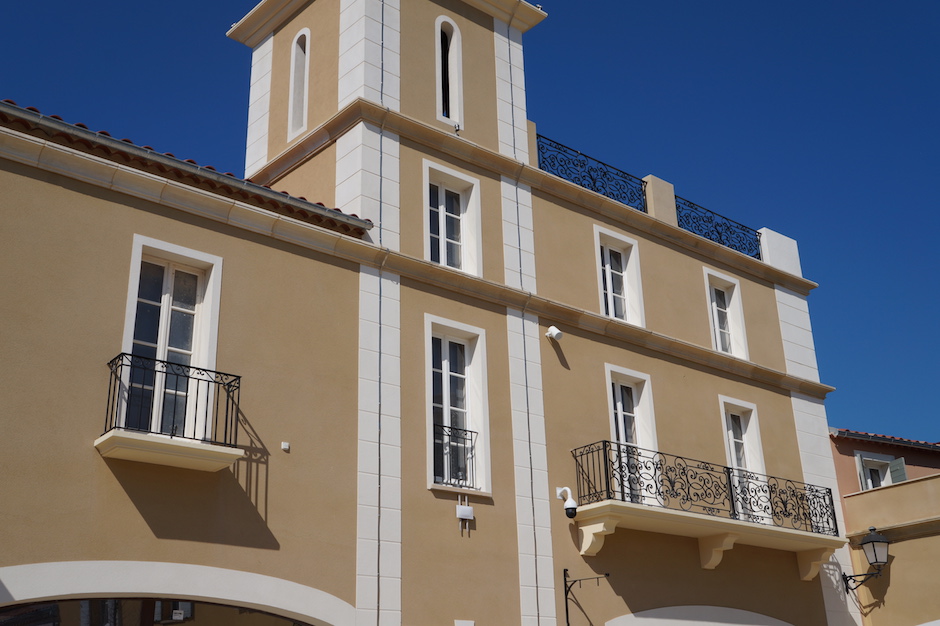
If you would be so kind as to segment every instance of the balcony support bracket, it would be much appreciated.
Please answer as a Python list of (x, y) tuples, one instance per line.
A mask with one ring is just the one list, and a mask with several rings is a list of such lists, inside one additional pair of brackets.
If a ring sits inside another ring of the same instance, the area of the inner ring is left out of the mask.
[(581, 532), (581, 545), (580, 554), (583, 556), (595, 556), (603, 546), (606, 535), (613, 533), (616, 529), (617, 525), (617, 520), (610, 517), (592, 520), (590, 524), (579, 524), (579, 528)]
[(801, 580), (806, 581), (812, 581), (817, 575), (822, 563), (828, 562), (834, 552), (834, 548), (819, 548), (815, 549), (807, 550), (797, 552), (797, 558)]
[(735, 542), (738, 538), (738, 535), (733, 533), (724, 533), (715, 535), (701, 537), (698, 539), (701, 567), (707, 570), (712, 570), (716, 568), (722, 560), (724, 552), (733, 548)]

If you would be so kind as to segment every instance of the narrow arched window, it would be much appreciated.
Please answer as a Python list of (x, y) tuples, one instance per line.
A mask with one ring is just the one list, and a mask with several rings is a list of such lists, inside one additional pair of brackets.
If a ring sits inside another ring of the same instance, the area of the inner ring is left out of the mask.
[(309, 29), (303, 29), (295, 38), (292, 45), (291, 60), (290, 89), (289, 109), (288, 113), (289, 135), (292, 137), (306, 128), (308, 94), (309, 56)]
[(437, 31), (436, 59), (437, 73), (437, 115), (438, 119), (456, 124), (461, 123), (462, 85), (462, 76), (460, 34), (456, 24), (447, 18), (440, 16), (437, 21), (436, 27)]

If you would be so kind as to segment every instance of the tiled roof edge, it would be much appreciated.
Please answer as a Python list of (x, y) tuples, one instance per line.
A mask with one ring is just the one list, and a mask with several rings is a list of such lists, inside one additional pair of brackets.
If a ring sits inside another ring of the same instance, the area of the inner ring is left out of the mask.
[(267, 187), (228, 173), (223, 174), (210, 167), (201, 166), (193, 161), (180, 159), (168, 153), (161, 153), (149, 147), (140, 146), (128, 140), (116, 139), (105, 132), (94, 132), (81, 125), (68, 123), (55, 116), (44, 115), (33, 107), (23, 108), (9, 100), (1, 100), (0, 105), (0, 123), (4, 122), (3, 117), (13, 120), (18, 119), (44, 131), (51, 136), (64, 134), (91, 147), (97, 144), (116, 152), (122, 152), (144, 161), (148, 161), (167, 169), (175, 169), (186, 175), (212, 182), (223, 188), (228, 187), (248, 196), (256, 196), (277, 205), (286, 205), (294, 211), (311, 213), (326, 221), (344, 225), (339, 230), (352, 232), (360, 237), (374, 226), (371, 221), (291, 195), (287, 192), (279, 192)]
[(890, 436), (836, 428), (830, 428), (830, 432), (831, 436), (872, 442), (916, 448), (940, 452), (940, 443), (932, 443), (924, 441), (913, 440)]

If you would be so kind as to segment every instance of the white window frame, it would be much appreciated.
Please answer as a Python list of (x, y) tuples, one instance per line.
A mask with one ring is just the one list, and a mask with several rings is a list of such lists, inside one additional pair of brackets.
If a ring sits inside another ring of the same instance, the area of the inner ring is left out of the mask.
[[(442, 15), (437, 18), (434, 31), (436, 114), (438, 120), (449, 124), (463, 127), (462, 48), (460, 31), (456, 23), (451, 19)], [(448, 60), (449, 76), (449, 115), (445, 116), (443, 112), (443, 62), (441, 46), (441, 32), (447, 33), (450, 39)]]
[(723, 438), (726, 452), (727, 467), (736, 468), (735, 457), (728, 434), (729, 430), (729, 415), (733, 413), (740, 416), (742, 421), (746, 460), (746, 471), (762, 474), (766, 474), (760, 431), (757, 406), (753, 403), (721, 395), (719, 399)]
[[(605, 362), (606, 383), (605, 392), (607, 398), (610, 427), (610, 441), (640, 449), (632, 452), (618, 445), (614, 447), (618, 454), (625, 453), (619, 462), (626, 465), (630, 462), (629, 454), (637, 453), (640, 464), (650, 456), (644, 450), (658, 451), (658, 446), (652, 397), (652, 388), (649, 375)], [(616, 384), (618, 391), (621, 386), (631, 387), (634, 406), (634, 428), (636, 441), (631, 444), (624, 441), (619, 435), (618, 412), (615, 402), (613, 390)], [(647, 494), (641, 483), (642, 477), (635, 477), (638, 482), (620, 485), (621, 492), (619, 496), (625, 501), (642, 504), (647, 497), (656, 497)]]
[[(459, 193), (461, 198), (461, 267), (451, 268), (477, 276), (482, 276), (482, 252), (480, 183), (479, 179), (467, 175), (454, 169), (423, 159), (423, 163), (424, 259), (431, 261), (430, 222), (429, 208), (430, 202), (429, 185), (433, 184)], [(443, 250), (440, 264), (446, 267), (446, 255)], [(441, 220), (442, 232), (445, 226)]]
[[(309, 28), (303, 28), (296, 34), (291, 43), (290, 54), (291, 58), (288, 105), (288, 140), (291, 140), (306, 130), (308, 113), (310, 70), (311, 35)], [(304, 37), (305, 46), (303, 50), (302, 59), (298, 43)], [(302, 68), (298, 66), (302, 63)]]
[[(436, 490), (487, 495), (491, 493), (488, 398), (486, 370), (486, 345), (484, 329), (425, 313), (426, 375), (427, 484), (429, 490)], [(432, 405), (433, 399), (433, 369), (432, 340), (433, 336), (461, 342), (466, 346), (467, 405), (467, 422), (477, 435), (474, 451), (474, 472), (476, 484), (474, 488), (445, 485), (434, 483), (434, 429)]]
[(605, 391), (610, 419), (610, 434), (611, 441), (619, 441), (617, 434), (618, 430), (617, 426), (614, 422), (615, 410), (614, 402), (611, 390), (614, 383), (633, 387), (636, 441), (634, 445), (641, 448), (658, 451), (658, 442), (652, 396), (652, 387), (650, 376), (644, 373), (622, 367), (609, 363), (605, 363), (606, 384)]
[[(891, 469), (893, 464), (900, 463), (903, 468), (904, 462), (904, 458), (891, 455), (856, 450), (854, 453), (856, 460), (857, 470), (861, 489), (864, 491), (895, 484)], [(879, 472), (880, 482), (882, 484), (876, 486), (870, 481), (869, 470), (875, 470)]]
[[(166, 242), (135, 234), (132, 247), (124, 330), (122, 342), (122, 352), (130, 354), (133, 350), (133, 345), (141, 267), (142, 261), (155, 261), (194, 269), (203, 275), (197, 300), (193, 333), (193, 343), (191, 367), (212, 370), (216, 369), (219, 306), (221, 292), (222, 258)], [(191, 415), (187, 415), (186, 428), (187, 433), (204, 431), (205, 425), (191, 423)], [(125, 417), (122, 413), (121, 426)]]
[[(739, 280), (735, 278), (704, 267), (704, 273), (706, 292), (706, 299), (712, 347), (716, 351), (731, 355), (744, 360), (749, 359), (744, 316), (743, 302)], [(716, 287), (725, 292), (730, 336), (730, 350), (726, 351), (721, 348), (716, 307), (714, 303), (713, 291)]]
[[(618, 319), (640, 327), (645, 327), (645, 308), (643, 304), (639, 255), (637, 241), (614, 231), (595, 225), (594, 233), (595, 266), (597, 270), (597, 278), (600, 313), (614, 319)], [(622, 256), (624, 264), (623, 278), (624, 282), (625, 318), (619, 318), (614, 316), (612, 298), (605, 290), (604, 286), (606, 277), (608, 286), (612, 284), (609, 279), (610, 272), (601, 251), (601, 247), (619, 252)]]

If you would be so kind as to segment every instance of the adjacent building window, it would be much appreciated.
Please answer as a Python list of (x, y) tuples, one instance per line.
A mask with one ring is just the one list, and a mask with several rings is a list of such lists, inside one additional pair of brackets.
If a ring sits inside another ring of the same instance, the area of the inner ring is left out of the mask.
[(709, 320), (713, 346), (715, 350), (744, 359), (748, 357), (740, 283), (736, 279), (705, 268), (705, 278), (709, 307)]
[(599, 269), (598, 278), (601, 310), (605, 315), (640, 326), (645, 326), (640, 279), (639, 263), (636, 240), (595, 225), (595, 244)]
[(462, 106), (462, 61), (460, 32), (455, 23), (442, 15), (436, 22), (437, 116), (439, 120), (454, 124), (462, 124), (461, 110)]
[(290, 86), (290, 96), (288, 106), (289, 138), (292, 138), (301, 132), (306, 128), (308, 101), (309, 54), (310, 30), (305, 28), (300, 31), (293, 40), (291, 51)]
[(127, 392), (122, 426), (127, 429), (197, 438), (210, 438), (211, 434), (205, 421), (207, 412), (198, 408), (210, 400), (205, 390), (208, 386), (198, 382), (203, 369), (215, 369), (218, 309), (222, 262), (221, 258), (140, 236), (135, 236), (122, 352), (134, 355), (122, 384)]
[(905, 461), (903, 457), (897, 458), (893, 456), (864, 451), (855, 451), (861, 489), (866, 490), (873, 489), (907, 480)]
[(436, 263), (477, 275), (481, 273), (482, 244), (480, 234), (480, 215), (479, 180), (465, 175), (455, 170), (424, 160), (426, 219), (425, 258)]
[(485, 376), (485, 350), (482, 330), (428, 315), (428, 372), (430, 445), (429, 450), (429, 486), (488, 491), (488, 425)]

